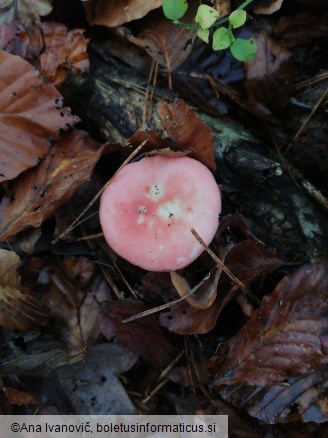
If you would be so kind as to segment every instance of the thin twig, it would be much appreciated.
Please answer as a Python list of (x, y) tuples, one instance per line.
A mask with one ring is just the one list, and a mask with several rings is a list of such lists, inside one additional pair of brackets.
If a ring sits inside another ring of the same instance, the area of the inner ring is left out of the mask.
[(328, 93), (328, 86), (326, 89), (318, 100), (316, 104), (315, 104), (307, 118), (304, 121), (299, 129), (294, 136), (293, 139), (288, 145), (284, 152), (285, 155), (290, 149), (293, 145), (293, 144), (300, 136), (319, 107), (327, 95)]
[(198, 241), (204, 248), (216, 263), (231, 279), (237, 286), (253, 300), (256, 304), (261, 305), (261, 303), (259, 299), (240, 281), (226, 266), (223, 261), (219, 259), (213, 251), (209, 248), (201, 237), (198, 233), (193, 227), (191, 231), (194, 236)]
[(76, 224), (80, 219), (96, 201), (101, 195), (106, 188), (108, 187), (111, 182), (113, 177), (127, 164), (137, 155), (148, 140), (147, 139), (139, 145), (129, 156), (118, 169), (111, 178), (94, 197), (88, 204), (85, 208), (78, 216), (68, 228), (58, 237), (51, 244), (55, 244), (72, 230)]

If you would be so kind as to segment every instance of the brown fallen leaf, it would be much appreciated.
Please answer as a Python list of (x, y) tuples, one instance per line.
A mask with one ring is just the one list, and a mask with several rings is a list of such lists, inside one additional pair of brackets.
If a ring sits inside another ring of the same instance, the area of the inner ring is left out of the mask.
[(61, 131), (66, 130), (79, 121), (78, 117), (71, 114), (70, 109), (62, 106), (62, 96), (53, 85), (45, 83), (40, 79), (37, 71), (27, 62), (19, 57), (0, 51), (0, 75), (1, 79), (0, 92), (0, 182), (12, 179), (28, 168), (37, 165), (48, 151), (51, 144), (50, 137), (58, 138)]
[[(39, 285), (46, 289), (44, 296), (44, 302), (50, 310), (53, 326), (58, 327), (63, 341), (71, 349), (79, 350), (85, 347), (94, 344), (100, 334), (100, 330), (98, 322), (99, 308), (99, 302), (110, 300), (110, 294), (108, 286), (105, 280), (99, 275), (96, 265), (92, 261), (85, 257), (70, 257), (66, 256), (60, 260), (50, 259), (47, 264), (41, 271), (39, 277)], [(33, 269), (33, 260), (31, 260), (30, 266), (26, 266), (25, 269)]]
[(30, 62), (38, 70), (43, 77), (50, 81), (58, 87), (64, 80), (69, 70), (76, 74), (80, 74), (89, 70), (89, 61), (87, 51), (87, 41), (83, 34), (83, 29), (73, 29), (69, 31), (66, 26), (60, 23), (46, 21), (37, 27), (26, 27), (20, 22), (16, 20), (0, 28), (0, 49), (5, 50), (9, 53), (20, 56)]
[(134, 300), (126, 300), (122, 301), (114, 301), (103, 307), (103, 313), (100, 319), (101, 328), (104, 336), (111, 339), (115, 333), (117, 334), (121, 345), (130, 350), (134, 353), (143, 357), (146, 362), (156, 369), (164, 368), (174, 357), (174, 348), (166, 338), (163, 333), (155, 317), (149, 316), (127, 323), (122, 323), (123, 320), (144, 310), (144, 306), (141, 302)]
[[(152, 22), (135, 37), (130, 34), (129, 41), (144, 49), (151, 57), (156, 62), (167, 69), (168, 73), (175, 71), (187, 58), (191, 52), (193, 46), (193, 42), (196, 36), (196, 30), (175, 25), (171, 21), (166, 19), (162, 14), (151, 21)], [(188, 23), (195, 15), (193, 12), (194, 8), (190, 8), (183, 20)]]
[(10, 387), (6, 387), (5, 390), (8, 400), (11, 404), (22, 406), (23, 405), (28, 405), (30, 404), (35, 405), (39, 405), (39, 402), (36, 397), (32, 394), (22, 391)]
[(294, 76), (293, 61), (290, 52), (279, 45), (264, 32), (260, 32), (255, 35), (257, 50), (256, 55), (254, 60), (245, 64), (245, 86), (249, 101), (257, 103), (264, 106), (275, 113), (279, 113), (287, 103), (292, 94), (294, 88), (293, 83)]
[(216, 165), (214, 155), (214, 145), (213, 134), (211, 130), (195, 111), (194, 112), (183, 100), (176, 100), (173, 104), (169, 104), (160, 102), (157, 106), (157, 111), (163, 127), (179, 149), (186, 150), (192, 150), (193, 152), (191, 156), (206, 165), (210, 170), (215, 171)]
[(20, 265), (20, 258), (12, 251), (0, 249), (0, 325), (8, 330), (12, 331), (16, 330), (24, 332), (34, 329), (46, 323), (47, 316), (43, 307), (37, 299), (36, 295), (31, 294), (21, 283), (21, 277), (17, 271)]
[(82, 183), (90, 178), (91, 173), (101, 154), (103, 149), (83, 131), (73, 131), (72, 133), (54, 144), (46, 156), (37, 167), (26, 172), (12, 185), (12, 197), (6, 195), (0, 203), (0, 241), (4, 240), (31, 226), (38, 227), (44, 220), (52, 215), (54, 211), (68, 199)]
[(252, 6), (252, 11), (257, 14), (269, 15), (272, 14), (280, 9), (282, 5), (283, 1), (284, 0), (255, 0), (254, 4)]
[(328, 308), (328, 269), (323, 263), (314, 265), (306, 265), (294, 273), (283, 278), (272, 293), (264, 297), (261, 306), (237, 334), (229, 342), (227, 346), (228, 353), (223, 362), (217, 369), (217, 385), (224, 384), (243, 384), (259, 386), (280, 384), (290, 378), (318, 371), (320, 367), (328, 364), (327, 312)]
[[(304, 12), (281, 17), (280, 19), (274, 28), (274, 35), (282, 46), (288, 48), (292, 48), (296, 46), (310, 43), (312, 40), (320, 38), (326, 38), (328, 34), (328, 14), (326, 10), (325, 13), (321, 14), (316, 13), (309, 8)], [(322, 8), (326, 8), (325, 4)]]
[(69, 31), (65, 25), (59, 23), (49, 22), (43, 23), (43, 34), (45, 47), (41, 54), (39, 59), (40, 65), (40, 72), (42, 76), (48, 79), (58, 87), (65, 79), (67, 71), (70, 70), (76, 74), (80, 74), (89, 70), (89, 60), (87, 52), (87, 41), (84, 37), (82, 29), (74, 29)]
[(232, 404), (239, 407), (247, 410), (250, 415), (270, 424), (282, 423), (299, 422), (305, 423), (308, 422), (323, 423), (328, 421), (328, 410), (326, 393), (326, 389), (328, 382), (328, 366), (322, 366), (315, 372), (298, 377), (286, 378), (284, 384), (269, 386), (235, 385), (233, 387), (224, 385), (220, 390), (220, 395)]
[(114, 27), (143, 17), (151, 10), (158, 8), (162, 5), (162, 0), (110, 0), (112, 1), (104, 0), (91, 0), (87, 1), (84, 1), (83, 4), (89, 24), (94, 25), (101, 25), (110, 27)]
[[(207, 333), (215, 327), (219, 316), (221, 312), (229, 302), (236, 298), (241, 292), (237, 286), (230, 287), (220, 282), (217, 288), (218, 296), (210, 307), (205, 309), (193, 307), (187, 302), (181, 303), (160, 314), (160, 324), (175, 333), (182, 335), (200, 334)], [(227, 254), (224, 261), (229, 270), (240, 280), (246, 285), (258, 278), (276, 269), (282, 264), (282, 260), (275, 255), (274, 252), (268, 250), (256, 242), (249, 240), (245, 240), (233, 246)]]
[(33, 0), (33, 3), (29, 0), (9, 0), (4, 2), (5, 4), (0, 4), (0, 26), (1, 26), (15, 19), (19, 18), (23, 22), (30, 25), (36, 22), (40, 22), (40, 16), (44, 16), (49, 14), (52, 9), (52, 0)]

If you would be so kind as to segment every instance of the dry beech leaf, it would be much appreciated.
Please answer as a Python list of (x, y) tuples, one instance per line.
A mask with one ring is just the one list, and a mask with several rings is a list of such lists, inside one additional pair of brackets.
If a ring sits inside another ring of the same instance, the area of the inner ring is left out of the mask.
[(237, 334), (229, 342), (227, 346), (228, 353), (217, 372), (218, 379), (217, 384), (243, 384), (259, 386), (279, 384), (289, 378), (315, 372), (322, 366), (328, 363), (327, 313), (328, 309), (328, 269), (323, 263), (315, 265), (307, 265), (280, 281), (272, 293), (264, 297), (261, 306)]
[(68, 70), (70, 70), (75, 74), (80, 74), (89, 70), (89, 61), (87, 51), (87, 41), (84, 37), (83, 33), (83, 29), (73, 29), (69, 31), (66, 26), (60, 23), (51, 22), (45, 21), (40, 27), (25, 28), (23, 24), (16, 20), (8, 24), (0, 29), (0, 49), (5, 50), (9, 53), (18, 55), (27, 60), (38, 70), (42, 76), (53, 83), (58, 87), (62, 83), (66, 76)]
[(23, 22), (29, 25), (36, 22), (40, 22), (40, 16), (44, 16), (49, 14), (52, 9), (52, 0), (9, 0), (0, 2), (0, 26), (1, 26), (15, 19), (19, 18)]
[[(175, 71), (187, 58), (191, 52), (193, 46), (193, 42), (197, 34), (196, 29), (189, 29), (182, 26), (177, 26), (161, 14), (154, 18), (149, 25), (148, 25), (139, 33), (137, 37), (127, 34), (129, 41), (144, 49), (152, 58), (162, 66), (166, 68), (169, 73)], [(184, 22), (188, 22), (194, 19), (196, 11), (195, 7), (191, 6), (184, 17)]]
[(216, 165), (214, 155), (214, 145), (213, 134), (211, 130), (195, 111), (194, 112), (183, 100), (176, 100), (173, 104), (169, 104), (160, 102), (157, 106), (157, 111), (164, 129), (176, 144), (179, 149), (186, 150), (193, 150), (192, 156), (207, 166), (210, 170), (215, 171)]
[(310, 43), (314, 39), (323, 38), (327, 38), (328, 20), (328, 14), (326, 13), (320, 16), (308, 8), (307, 11), (296, 14), (294, 13), (288, 16), (282, 16), (274, 28), (274, 35), (279, 41), (281, 45), (287, 48), (292, 48), (296, 46)]
[(0, 249), (0, 325), (8, 330), (12, 331), (17, 330), (23, 332), (34, 329), (46, 322), (47, 317), (42, 307), (35, 297), (25, 288), (21, 284), (21, 278), (17, 271), (20, 265), (20, 258), (12, 251)]
[(4, 240), (31, 226), (38, 227), (44, 220), (52, 215), (54, 211), (68, 199), (82, 183), (88, 180), (94, 167), (101, 155), (103, 149), (83, 131), (75, 131), (54, 144), (46, 156), (37, 167), (26, 172), (12, 185), (12, 198), (4, 196), (0, 204), (0, 241)]
[(45, 22), (43, 25), (44, 40), (45, 48), (40, 57), (40, 71), (42, 76), (48, 79), (57, 86), (61, 84), (65, 78), (67, 70), (72, 69), (73, 73), (80, 74), (89, 70), (89, 61), (87, 51), (87, 41), (84, 37), (82, 29), (74, 29), (69, 32), (63, 24), (51, 22)]
[(253, 7), (252, 9), (254, 13), (259, 14), (268, 15), (272, 14), (280, 9), (283, 2), (283, 0), (261, 0), (255, 2)]
[[(65, 257), (59, 262), (52, 260), (48, 263), (46, 268), (40, 273), (40, 279), (43, 279), (42, 284), (48, 291), (44, 297), (44, 302), (50, 310), (50, 314), (54, 323), (61, 327), (62, 337), (66, 344), (71, 348), (79, 349), (86, 345), (91, 345), (96, 341), (100, 334), (100, 329), (98, 324), (99, 306), (99, 302), (108, 301), (110, 297), (109, 289), (105, 280), (98, 274), (96, 265), (86, 257)], [(30, 269), (34, 269), (32, 264)]]
[(36, 397), (32, 394), (26, 392), (20, 391), (10, 387), (6, 387), (5, 392), (7, 396), (8, 400), (11, 404), (22, 406), (23, 405), (25, 406), (30, 404), (35, 405), (39, 405), (39, 402)]
[[(217, 295), (217, 286), (221, 271), (219, 269), (215, 269), (215, 274), (210, 275), (197, 290), (193, 294), (186, 298), (186, 302), (191, 306), (195, 308), (203, 310), (206, 309), (212, 305)], [(190, 286), (184, 277), (176, 272), (172, 271), (170, 273), (172, 283), (176, 289), (180, 297), (184, 297), (189, 293), (191, 288)]]
[(272, 111), (277, 113), (286, 105), (293, 92), (293, 82), (294, 74), (292, 57), (290, 52), (284, 48), (280, 46), (264, 32), (260, 32), (255, 35), (257, 47), (256, 55), (254, 60), (245, 64), (245, 86), (249, 100), (263, 105)]
[(70, 109), (62, 106), (62, 97), (53, 85), (44, 83), (39, 77), (39, 73), (27, 62), (19, 57), (0, 50), (0, 75), (1, 79), (0, 94), (0, 182), (12, 179), (25, 170), (36, 165), (48, 151), (51, 144), (50, 137), (57, 138), (62, 130), (66, 130), (72, 125), (78, 122), (79, 118), (71, 114)]
[(153, 316), (148, 316), (124, 324), (123, 320), (144, 310), (143, 304), (139, 301), (127, 300), (122, 301), (113, 301), (103, 308), (103, 315), (100, 320), (101, 328), (104, 335), (112, 340), (113, 334), (117, 333), (121, 345), (130, 350), (134, 353), (143, 357), (146, 362), (156, 369), (160, 369), (168, 365), (169, 361), (174, 358), (174, 349), (170, 343), (165, 337), (158, 323), (157, 319)]
[(296, 422), (311, 422), (322, 423), (328, 421), (328, 409), (326, 391), (328, 383), (328, 366), (322, 366), (315, 372), (298, 377), (286, 379), (284, 385), (263, 386), (263, 387), (256, 386), (240, 385), (229, 386), (223, 385), (220, 389), (220, 393), (223, 398), (240, 408), (243, 407), (250, 415), (270, 424)]
[(143, 17), (151, 10), (158, 8), (162, 5), (162, 0), (90, 0), (88, 1), (84, 1), (83, 4), (89, 24), (94, 25), (101, 25), (110, 27), (114, 27)]
[[(224, 307), (239, 294), (242, 292), (235, 286), (228, 290), (215, 287), (215, 282), (213, 285), (217, 291), (218, 295), (215, 301), (209, 308), (201, 310), (191, 306), (188, 302), (181, 303), (160, 314), (160, 324), (175, 333), (182, 335), (201, 334), (206, 333), (213, 329), (216, 325), (217, 320)], [(268, 250), (256, 242), (250, 240), (246, 240), (235, 245), (227, 254), (224, 262), (230, 271), (246, 284), (274, 270), (282, 264), (282, 260), (277, 257), (273, 252)]]

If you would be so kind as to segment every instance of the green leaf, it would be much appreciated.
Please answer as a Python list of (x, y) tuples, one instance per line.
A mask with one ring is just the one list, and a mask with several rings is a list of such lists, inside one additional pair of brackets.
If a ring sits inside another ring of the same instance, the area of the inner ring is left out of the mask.
[(243, 10), (236, 10), (232, 12), (229, 17), (229, 22), (233, 28), (237, 28), (240, 27), (245, 24), (247, 16), (246, 12)]
[(214, 32), (213, 37), (213, 41), (212, 46), (213, 50), (222, 50), (226, 49), (231, 46), (232, 43), (234, 39), (233, 35), (230, 30), (224, 27), (220, 27)]
[(181, 18), (186, 12), (188, 8), (188, 4), (186, 0), (163, 0), (163, 12), (166, 18), (167, 18), (171, 20), (177, 20)]
[(195, 20), (199, 25), (202, 29), (207, 29), (211, 27), (219, 17), (219, 12), (213, 8), (207, 5), (199, 5), (195, 19)]
[(238, 38), (240, 39), (235, 39), (230, 47), (230, 50), (233, 56), (238, 60), (242, 62), (245, 62), (253, 60), (255, 56), (256, 52), (256, 43), (254, 39), (248, 39), (248, 40)]
[(209, 31), (210, 30), (206, 29), (199, 28), (197, 32), (197, 35), (200, 39), (206, 43), (209, 43)]

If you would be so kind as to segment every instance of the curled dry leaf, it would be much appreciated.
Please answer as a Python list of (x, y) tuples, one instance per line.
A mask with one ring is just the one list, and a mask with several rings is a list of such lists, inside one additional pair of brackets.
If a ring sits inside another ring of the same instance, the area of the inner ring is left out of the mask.
[[(160, 314), (160, 324), (170, 330), (181, 335), (186, 335), (207, 333), (215, 327), (219, 316), (221, 312), (227, 304), (241, 293), (237, 286), (232, 287), (227, 290), (227, 286), (215, 286), (219, 272), (217, 271), (215, 276), (213, 285), (218, 295), (212, 305), (206, 309), (201, 309), (191, 305), (187, 302), (181, 303)], [(245, 284), (249, 284), (252, 281), (274, 270), (282, 264), (282, 260), (275, 255), (274, 252), (268, 250), (261, 245), (251, 240), (247, 240), (239, 243), (232, 247), (225, 258), (225, 264), (234, 275)], [(236, 217), (236, 222), (239, 223), (238, 217)]]
[(283, 0), (262, 0), (258, 1), (258, 0), (254, 2), (254, 5), (252, 9), (254, 13), (259, 14), (268, 15), (272, 14), (280, 9), (283, 2)]
[(243, 384), (259, 386), (279, 384), (289, 378), (318, 371), (321, 366), (328, 364), (327, 314), (328, 308), (328, 269), (323, 263), (315, 265), (307, 265), (282, 280), (271, 294), (264, 297), (261, 307), (254, 314), (238, 333), (227, 345), (228, 354), (217, 371), (217, 384)]
[(84, 1), (83, 4), (89, 24), (94, 25), (101, 25), (110, 27), (114, 27), (136, 19), (142, 18), (144, 16), (151, 10), (158, 8), (162, 5), (162, 0), (90, 0), (88, 1)]
[(5, 4), (0, 4), (0, 26), (19, 18), (23, 23), (30, 25), (36, 22), (40, 22), (40, 16), (44, 16), (49, 14), (52, 9), (52, 0), (33, 0), (32, 2), (29, 0), (9, 0), (4, 2)]
[(45, 22), (43, 25), (43, 31), (45, 48), (39, 57), (41, 75), (49, 80), (58, 87), (65, 79), (67, 70), (72, 70), (73, 73), (80, 74), (89, 70), (89, 60), (87, 52), (87, 41), (84, 37), (82, 29), (74, 29), (69, 32), (63, 24), (51, 22)]
[(12, 179), (25, 170), (36, 165), (48, 151), (50, 146), (50, 137), (57, 138), (62, 130), (66, 130), (71, 126), (79, 121), (79, 118), (71, 114), (70, 109), (62, 106), (62, 97), (55, 87), (42, 81), (37, 71), (27, 62), (19, 57), (0, 51), (0, 75), (1, 79), (0, 92), (0, 182)]
[(245, 73), (246, 77), (245, 84), (249, 100), (263, 105), (272, 111), (277, 113), (286, 105), (293, 92), (293, 80), (294, 74), (292, 57), (290, 52), (284, 48), (280, 46), (264, 32), (259, 32), (255, 37), (257, 48), (256, 56), (254, 60), (245, 64)]
[(12, 251), (0, 249), (0, 325), (8, 330), (12, 331), (16, 330), (24, 332), (34, 329), (46, 322), (47, 316), (44, 312), (41, 305), (33, 295), (25, 288), (21, 284), (21, 278), (17, 271), (20, 265), (20, 258)]
[(69, 31), (66, 26), (60, 23), (51, 22), (45, 21), (40, 27), (25, 28), (23, 24), (16, 20), (0, 28), (0, 49), (5, 50), (9, 53), (18, 55), (27, 60), (38, 70), (42, 76), (53, 83), (58, 87), (62, 83), (66, 76), (68, 70), (70, 70), (75, 74), (80, 74), (89, 70), (89, 61), (87, 51), (87, 41), (84, 37), (83, 33), (83, 29), (73, 29)]
[(192, 156), (207, 166), (210, 170), (215, 171), (216, 165), (214, 155), (214, 145), (213, 134), (211, 130), (195, 111), (194, 112), (183, 100), (176, 100), (173, 104), (169, 104), (161, 102), (157, 105), (157, 111), (164, 129), (176, 144), (179, 149), (186, 150), (193, 150)]
[(0, 204), (0, 241), (4, 240), (31, 226), (37, 227), (71, 196), (82, 183), (88, 180), (94, 167), (101, 155), (103, 149), (83, 131), (73, 131), (72, 133), (54, 144), (46, 156), (37, 167), (26, 172), (12, 185), (12, 198), (4, 196)]
[[(217, 287), (221, 271), (222, 270), (216, 269), (214, 273), (206, 277), (200, 287), (191, 295), (186, 298), (186, 302), (193, 307), (200, 309), (206, 309), (212, 305), (217, 295)], [(191, 288), (185, 278), (181, 275), (174, 271), (170, 272), (171, 280), (181, 298), (185, 296), (190, 292)]]

